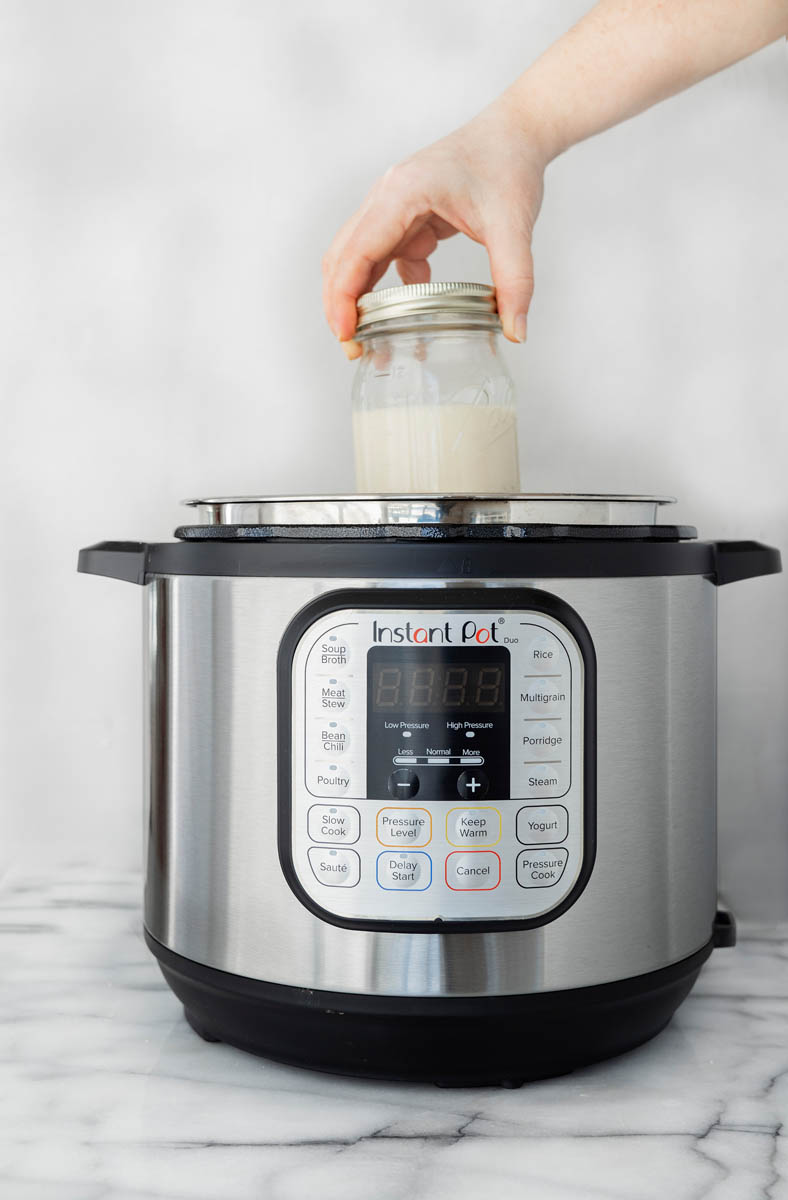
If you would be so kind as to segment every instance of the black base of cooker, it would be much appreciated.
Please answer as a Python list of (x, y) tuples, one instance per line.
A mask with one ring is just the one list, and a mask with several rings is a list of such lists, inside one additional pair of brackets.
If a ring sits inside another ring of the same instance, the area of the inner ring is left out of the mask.
[(635, 1048), (662, 1030), (691, 989), (712, 948), (712, 941), (688, 958), (657, 971), (612, 983), (565, 991), (493, 997), (410, 998), (325, 992), (267, 983), (213, 969), (173, 953), (146, 933), (146, 939), (169, 986), (184, 1006), (188, 1023), (207, 1041), (220, 1041), (285, 1063), (338, 1074), (457, 1087), (495, 1085), (514, 1087), (530, 1081), (563, 1074)]

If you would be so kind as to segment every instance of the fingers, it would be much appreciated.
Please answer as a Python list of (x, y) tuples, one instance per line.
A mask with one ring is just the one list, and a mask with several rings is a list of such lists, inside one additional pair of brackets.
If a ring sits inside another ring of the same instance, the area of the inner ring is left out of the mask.
[(491, 225), (486, 241), (493, 282), (496, 288), (497, 302), (504, 334), (512, 342), (522, 342), (526, 340), (527, 330), (527, 317), (534, 288), (534, 278), (530, 230), (516, 219), (504, 217)]

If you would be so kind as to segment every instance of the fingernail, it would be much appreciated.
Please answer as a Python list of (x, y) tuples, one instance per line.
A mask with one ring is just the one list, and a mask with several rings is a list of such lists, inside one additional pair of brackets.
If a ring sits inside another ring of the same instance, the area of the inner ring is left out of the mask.
[(340, 343), (348, 359), (352, 361), (362, 355), (363, 351), (361, 344), (354, 340), (350, 339)]
[(519, 314), (514, 318), (513, 328), (515, 339), (518, 343), (526, 342), (527, 332), (527, 318), (526, 314)]

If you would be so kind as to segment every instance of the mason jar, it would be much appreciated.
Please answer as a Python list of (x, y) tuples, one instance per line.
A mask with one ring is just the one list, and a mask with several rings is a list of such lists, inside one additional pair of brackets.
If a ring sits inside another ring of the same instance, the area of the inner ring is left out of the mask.
[(357, 489), (363, 493), (517, 493), (520, 489), (514, 385), (500, 348), (501, 330), (493, 287), (475, 283), (431, 283), (389, 288), (365, 294), (358, 302), (359, 318), (356, 339), (362, 346), (353, 385), (353, 422)]

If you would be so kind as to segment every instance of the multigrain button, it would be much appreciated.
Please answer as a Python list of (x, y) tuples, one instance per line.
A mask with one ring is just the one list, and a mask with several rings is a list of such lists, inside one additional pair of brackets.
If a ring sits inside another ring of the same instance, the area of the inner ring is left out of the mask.
[(378, 855), (376, 866), (377, 883), (383, 890), (401, 890), (424, 891), (430, 887), (432, 880), (432, 863), (429, 854), (417, 851), (388, 851)]
[(446, 836), (449, 843), (456, 846), (481, 846), (498, 844), (501, 836), (501, 814), (498, 809), (490, 807), (478, 807), (476, 808), (454, 808), (448, 812), (446, 820)]
[(520, 702), (519, 707), (520, 715), (524, 718), (565, 716), (568, 712), (569, 691), (567, 682), (563, 677), (555, 678), (524, 678), (520, 687), (519, 698)]
[(360, 857), (354, 850), (325, 847), (312, 847), (307, 851), (311, 868), (317, 880), (325, 886), (350, 888), (357, 885), (360, 878)]
[(557, 843), (564, 841), (568, 834), (568, 811), (563, 805), (555, 806), (535, 806), (523, 807), (518, 811), (516, 821), (517, 838), (522, 844)]
[(523, 850), (517, 855), (516, 872), (517, 883), (524, 888), (543, 888), (555, 886), (559, 881), (565, 869), (568, 858), (568, 851), (564, 848), (559, 847), (552, 849)]
[(445, 868), (445, 877), (448, 888), (457, 891), (487, 891), (495, 889), (500, 884), (501, 867), (500, 856), (494, 851), (457, 851), (449, 854), (446, 859)]
[(387, 807), (379, 810), (377, 814), (376, 827), (378, 841), (384, 846), (425, 846), (430, 842), (432, 834), (432, 819), (428, 810), (421, 808)]
[(311, 841), (338, 844), (348, 844), (356, 842), (360, 835), (360, 816), (358, 810), (352, 807), (344, 806), (312, 805), (308, 813), (308, 833)]
[(521, 747), (526, 761), (532, 760), (562, 760), (565, 755), (566, 736), (558, 724), (542, 721), (523, 722), (521, 737)]

